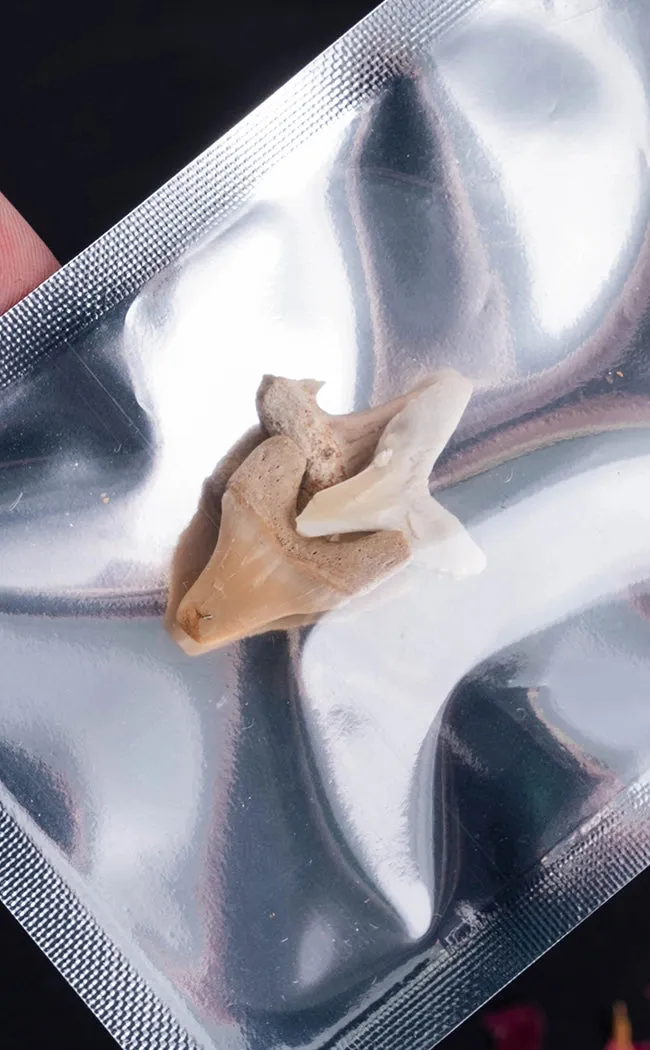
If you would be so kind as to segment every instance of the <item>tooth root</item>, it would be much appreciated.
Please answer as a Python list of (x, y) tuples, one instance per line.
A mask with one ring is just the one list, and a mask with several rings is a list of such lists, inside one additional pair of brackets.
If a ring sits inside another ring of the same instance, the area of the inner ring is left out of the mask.
[(258, 390), (256, 400), (258, 415), (261, 423), (269, 435), (284, 435), (290, 437), (306, 455), (306, 469), (298, 500), (298, 509), (302, 508), (315, 493), (344, 481), (366, 467), (372, 458), (378, 440), (390, 420), (424, 389), (436, 380), (436, 375), (432, 376), (417, 388), (385, 404), (359, 412), (346, 415), (329, 415), (317, 404), (316, 395), (324, 384), (310, 379), (299, 381), (267, 375), (263, 379)]
[[(172, 638), (187, 655), (192, 656), (202, 655), (214, 649), (222, 647), (226, 642), (205, 640), (197, 642), (184, 631), (178, 623), (174, 622), (168, 629)], [(253, 637), (271, 631), (290, 631), (313, 624), (318, 616), (305, 614), (285, 617), (279, 619), (270, 624), (266, 624), (256, 630), (252, 629), (246, 637)], [(231, 641), (237, 641), (234, 637)]]
[(202, 652), (254, 634), (310, 621), (355, 594), (368, 589), (410, 557), (409, 543), (400, 532), (380, 532), (367, 536), (349, 536), (334, 544), (325, 539), (306, 539), (295, 532), (295, 503), (305, 466), (305, 456), (290, 438), (278, 436), (261, 443), (232, 475), (222, 501), (221, 525), (216, 548), (206, 567), (179, 605), (175, 622)]
[(261, 423), (270, 436), (283, 435), (292, 439), (305, 455), (306, 469), (302, 485), (304, 502), (320, 489), (339, 483), (347, 477), (344, 452), (340, 446), (332, 426), (331, 417), (318, 406), (316, 396), (322, 384), (310, 379), (298, 381), (267, 375), (263, 379), (258, 390), (256, 400), (258, 415)]

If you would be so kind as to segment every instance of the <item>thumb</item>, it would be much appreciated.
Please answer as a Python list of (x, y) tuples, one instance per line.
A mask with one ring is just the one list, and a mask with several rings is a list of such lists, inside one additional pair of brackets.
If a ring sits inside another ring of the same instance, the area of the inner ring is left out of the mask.
[(49, 276), (58, 268), (58, 263), (50, 251), (28, 224), (0, 192), (0, 315), (8, 309)]

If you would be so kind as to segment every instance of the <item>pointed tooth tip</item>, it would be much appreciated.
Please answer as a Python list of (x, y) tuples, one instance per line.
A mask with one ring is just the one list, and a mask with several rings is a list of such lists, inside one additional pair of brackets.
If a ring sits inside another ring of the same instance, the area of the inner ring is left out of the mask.
[(211, 623), (211, 617), (204, 616), (196, 605), (192, 603), (181, 602), (176, 617), (176, 622), (179, 628), (190, 638), (197, 643), (201, 642), (206, 632), (204, 627)]
[[(190, 656), (215, 649), (221, 648), (246, 636), (250, 632), (244, 629), (238, 629), (233, 623), (229, 626), (212, 614), (203, 614), (194, 604), (183, 607), (182, 602), (176, 617), (174, 637)], [(188, 644), (183, 644), (179, 637), (178, 632), (188, 640)]]
[(296, 532), (301, 536), (308, 538), (316, 538), (320, 533), (318, 526), (312, 519), (312, 515), (308, 512), (310, 504), (306, 509), (296, 518)]
[(353, 531), (361, 531), (356, 528), (352, 528), (344, 519), (333, 518), (323, 514), (321, 509), (322, 495), (329, 490), (325, 490), (321, 493), (317, 493), (298, 516), (295, 525), (296, 531), (301, 537), (313, 539), (326, 536), (330, 537), (335, 534)]
[(487, 559), (485, 554), (480, 547), (470, 540), (471, 544), (471, 549), (469, 545), (463, 554), (462, 560), (451, 568), (451, 574), (455, 579), (462, 580), (467, 579), (481, 574), (485, 569), (487, 565)]
[(469, 558), (461, 574), (461, 578), (465, 578), (481, 574), (487, 566), (487, 558), (485, 554), (480, 548), (477, 547)]
[(238, 637), (237, 627), (234, 623), (228, 624), (223, 617), (204, 611), (204, 608), (193, 601), (184, 600), (179, 606), (176, 616), (176, 628), (198, 646), (205, 648), (217, 648), (227, 644)]
[(447, 391), (451, 396), (452, 390), (460, 396), (467, 398), (468, 401), (473, 393), (474, 385), (470, 379), (453, 368), (442, 370), (437, 376), (438, 383), (446, 388)]

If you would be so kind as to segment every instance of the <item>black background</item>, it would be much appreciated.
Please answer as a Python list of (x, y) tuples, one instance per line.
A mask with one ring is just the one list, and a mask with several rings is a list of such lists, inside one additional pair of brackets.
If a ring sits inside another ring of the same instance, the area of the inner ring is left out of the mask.
[[(62, 262), (72, 257), (143, 199), (372, 8), (370, 0), (327, 1), (271, 0), (258, 6), (232, 1), (224, 6), (205, 0), (109, 0), (101, 4), (66, 1), (19, 0), (2, 5), (4, 37), (0, 54), (0, 100), (2, 115), (0, 182), (3, 191), (25, 215)], [(6, 11), (11, 6), (8, 33)]]
[[(101, 4), (43, 0), (3, 4), (0, 64), (0, 186), (63, 262), (75, 255), (369, 10), (369, 0), (327, 0), (270, 0), (264, 5), (207, 3), (202, 0), (108, 0)], [(650, 874), (643, 876), (511, 986), (498, 1002), (535, 1001), (548, 1015), (547, 1047), (574, 1049), (604, 1046), (612, 1000), (620, 996), (628, 1000), (638, 1038), (650, 1036), (650, 1004), (643, 993), (650, 980)], [(0, 912), (0, 1047), (105, 1050), (116, 1045), (6, 912)], [(450, 1050), (491, 1045), (478, 1017), (468, 1022), (444, 1044)]]

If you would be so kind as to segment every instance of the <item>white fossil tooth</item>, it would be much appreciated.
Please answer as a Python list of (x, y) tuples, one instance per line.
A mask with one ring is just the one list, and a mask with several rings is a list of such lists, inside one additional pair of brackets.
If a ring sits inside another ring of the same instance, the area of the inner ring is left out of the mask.
[(206, 567), (181, 600), (176, 611), (173, 637), (192, 656), (265, 631), (285, 629), (310, 622), (361, 592), (365, 592), (410, 559), (410, 545), (401, 530), (377, 532), (370, 536), (346, 537), (335, 544), (323, 539), (306, 539), (297, 535), (294, 528), (296, 499), (307, 461), (303, 453), (289, 437), (275, 436), (258, 445), (231, 476), (222, 499), (220, 528), (216, 547)]
[(388, 423), (377, 445), (375, 455), (370, 465), (352, 478), (317, 493), (297, 518), (296, 528), (300, 535), (314, 537), (332, 534), (384, 530), (401, 530), (411, 541), (414, 557), (438, 571), (457, 576), (473, 575), (485, 567), (485, 557), (459, 521), (429, 494), (429, 477), (432, 468), (457, 426), (472, 395), (472, 383), (453, 369), (440, 372)]

